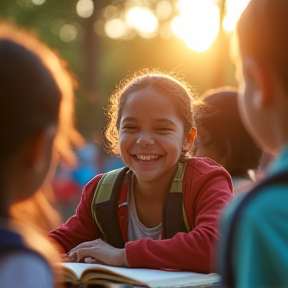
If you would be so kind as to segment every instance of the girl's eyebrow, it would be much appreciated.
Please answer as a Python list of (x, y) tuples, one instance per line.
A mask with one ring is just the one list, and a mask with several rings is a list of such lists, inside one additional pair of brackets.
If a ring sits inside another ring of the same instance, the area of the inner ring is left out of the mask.
[(175, 123), (169, 119), (165, 118), (161, 118), (156, 120), (155, 119), (155, 123), (164, 124), (169, 125), (173, 125), (174, 127)]
[[(175, 126), (175, 123), (174, 122), (167, 118), (159, 118), (154, 121), (155, 124), (160, 124)], [(131, 121), (132, 123), (133, 121), (136, 122), (138, 118), (129, 116), (128, 117), (124, 117), (121, 121), (121, 123), (127, 122)]]

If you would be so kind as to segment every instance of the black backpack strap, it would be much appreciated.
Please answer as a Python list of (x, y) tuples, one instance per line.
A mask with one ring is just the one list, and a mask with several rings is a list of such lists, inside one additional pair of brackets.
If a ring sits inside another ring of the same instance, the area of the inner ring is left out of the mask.
[(258, 184), (242, 198), (240, 202), (235, 210), (231, 220), (227, 236), (226, 244), (224, 247), (224, 259), (223, 263), (224, 267), (223, 268), (221, 280), (222, 284), (221, 287), (227, 287), (231, 288), (234, 287), (234, 278), (232, 266), (232, 251), (234, 239), (234, 231), (238, 221), (241, 213), (244, 207), (259, 193), (266, 187), (275, 184), (288, 183), (288, 170), (275, 174), (270, 176), (263, 180)]
[(164, 204), (163, 211), (163, 222), (165, 234), (166, 239), (172, 238), (176, 233), (181, 232), (189, 232), (190, 230), (187, 219), (183, 201), (183, 185), (182, 183), (184, 174), (186, 167), (187, 163), (178, 163), (178, 169), (173, 180), (169, 193), (167, 193)]
[[(92, 202), (92, 210), (96, 217), (96, 222), (102, 234), (102, 239), (114, 247), (119, 248), (123, 248), (125, 245), (122, 235), (117, 215), (118, 207), (118, 200), (121, 190), (123, 181), (125, 176), (129, 169), (128, 166), (120, 169), (115, 170), (116, 174), (108, 174), (113, 176), (113, 183), (110, 183), (110, 179), (106, 179), (106, 174), (101, 178), (97, 186), (98, 187), (102, 185), (102, 188), (105, 187), (105, 181), (107, 181), (108, 188), (106, 192), (107, 192), (107, 199), (104, 199), (102, 202), (97, 199), (97, 196), (106, 198), (103, 192), (97, 195), (97, 188)], [(112, 189), (109, 195), (110, 184), (112, 185)]]

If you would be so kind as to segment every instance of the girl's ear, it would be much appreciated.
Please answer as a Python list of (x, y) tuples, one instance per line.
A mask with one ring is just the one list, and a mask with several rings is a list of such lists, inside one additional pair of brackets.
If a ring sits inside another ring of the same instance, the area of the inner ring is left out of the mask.
[(183, 146), (183, 150), (185, 151), (189, 151), (191, 148), (195, 138), (197, 134), (197, 130), (194, 126), (189, 133), (186, 139), (186, 142)]

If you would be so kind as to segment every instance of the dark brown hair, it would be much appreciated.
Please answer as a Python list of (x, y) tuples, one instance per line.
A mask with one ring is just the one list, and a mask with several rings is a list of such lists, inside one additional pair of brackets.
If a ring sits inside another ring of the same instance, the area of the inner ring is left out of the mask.
[(258, 168), (262, 152), (250, 136), (243, 125), (239, 114), (237, 101), (238, 91), (236, 88), (228, 87), (220, 87), (220, 88), (208, 90), (201, 98), (202, 102), (199, 114), (197, 117), (198, 131), (201, 139), (201, 126), (209, 133), (211, 144), (217, 152), (220, 157), (224, 157), (226, 161), (225, 167), (231, 176), (243, 176), (247, 175), (249, 169), (256, 169)]

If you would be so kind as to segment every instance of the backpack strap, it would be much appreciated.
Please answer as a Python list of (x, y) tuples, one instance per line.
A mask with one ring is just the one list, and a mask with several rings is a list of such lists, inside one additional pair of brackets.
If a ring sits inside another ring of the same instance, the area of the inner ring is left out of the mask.
[(236, 208), (230, 222), (229, 228), (227, 236), (226, 245), (224, 245), (224, 254), (222, 275), (221, 279), (222, 283), (221, 287), (227, 287), (231, 288), (235, 286), (232, 265), (232, 251), (234, 240), (235, 229), (236, 227), (242, 211), (249, 202), (257, 195), (263, 191), (263, 188), (276, 184), (288, 183), (288, 170), (275, 174), (270, 176), (263, 180), (258, 184), (243, 197)]
[(176, 233), (181, 232), (186, 232), (190, 231), (190, 229), (185, 210), (183, 198), (183, 178), (187, 164), (188, 163), (179, 163), (177, 171), (175, 175), (169, 192), (166, 196), (163, 209), (163, 215), (162, 217), (163, 221), (163, 225), (165, 228), (164, 233), (166, 239), (172, 238)]
[[(91, 210), (93, 218), (99, 229), (102, 235), (102, 239), (111, 245), (117, 248), (123, 248), (125, 245), (119, 225), (117, 214), (118, 199), (121, 191), (123, 181), (129, 169), (128, 167), (124, 167), (105, 173), (99, 181), (95, 191), (91, 205)], [(178, 232), (188, 232), (190, 229), (187, 218), (183, 201), (182, 182), (187, 163), (179, 163), (178, 168), (172, 183), (170, 190), (165, 199), (163, 213), (163, 224), (165, 237), (166, 239), (171, 238)]]
[(124, 167), (105, 173), (99, 181), (95, 192), (93, 198), (91, 205), (91, 211), (94, 219), (102, 235), (102, 239), (114, 247), (119, 248), (123, 248), (125, 244), (122, 235), (118, 222), (117, 212), (118, 200), (120, 194), (123, 181), (125, 176), (129, 169), (128, 167)]

